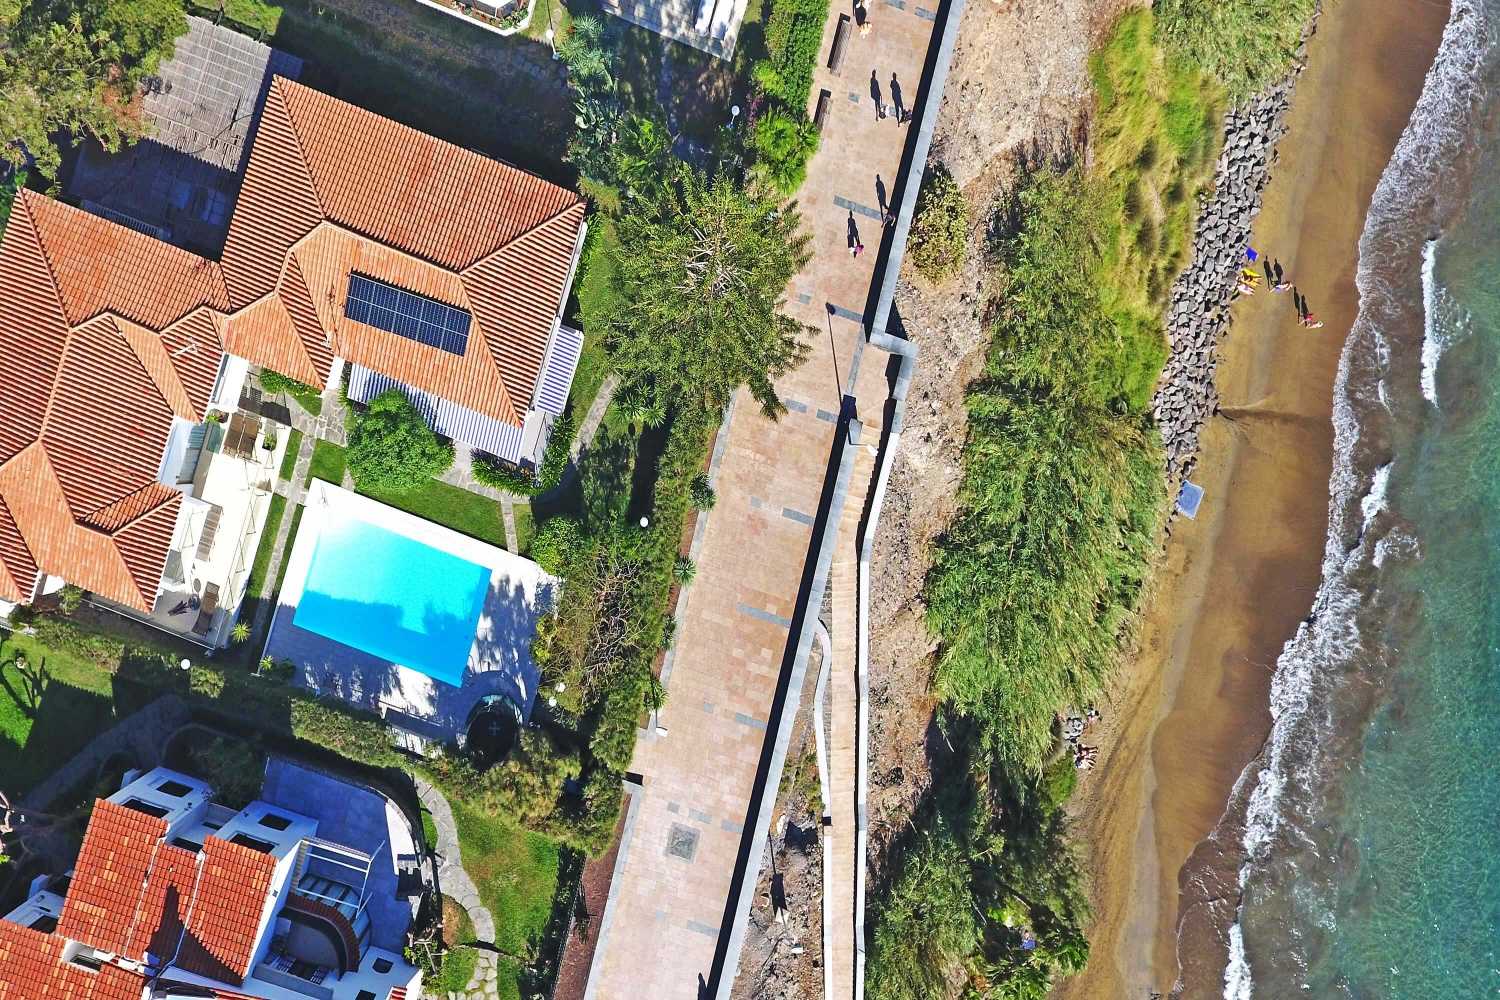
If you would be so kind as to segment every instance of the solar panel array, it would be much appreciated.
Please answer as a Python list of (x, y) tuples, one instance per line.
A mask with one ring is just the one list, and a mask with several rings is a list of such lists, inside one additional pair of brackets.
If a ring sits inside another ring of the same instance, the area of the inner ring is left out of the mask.
[(457, 355), (466, 354), (471, 318), (468, 312), (406, 290), (356, 274), (351, 274), (344, 313), (348, 318)]

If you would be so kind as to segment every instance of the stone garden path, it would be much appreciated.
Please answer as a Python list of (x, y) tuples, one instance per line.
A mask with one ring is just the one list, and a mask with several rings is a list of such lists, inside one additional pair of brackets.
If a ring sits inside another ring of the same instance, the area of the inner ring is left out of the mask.
[[(478, 957), (474, 974), (463, 995), (473, 1000), (498, 1000), (498, 952), (494, 949), (495, 927), (493, 916), (482, 904), (477, 886), (463, 867), (456, 825), (449, 805), (444, 795), (418, 775), (412, 775), (420, 801), (432, 816), (439, 840), (435, 848), (438, 861), (439, 882), (445, 892), (464, 908), (474, 928)], [(461, 994), (449, 993), (449, 1000)]]

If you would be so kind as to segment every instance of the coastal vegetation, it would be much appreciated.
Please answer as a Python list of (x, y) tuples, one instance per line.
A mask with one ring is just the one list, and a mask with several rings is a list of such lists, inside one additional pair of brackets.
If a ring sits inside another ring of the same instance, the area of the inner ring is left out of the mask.
[(929, 629), (940, 642), (932, 674), (946, 740), (934, 772), (948, 775), (920, 805), (910, 833), (893, 845), (885, 884), (873, 895), (869, 982), (873, 998), (896, 1000), (960, 993), (1041, 1000), (1058, 977), (1081, 970), (1088, 955), (1086, 892), (1067, 837), (1064, 804), (1075, 782), (1074, 762), (1058, 723), (1100, 700), (1131, 634), (1167, 505), (1163, 450), (1149, 412), (1150, 396), (1167, 355), (1162, 313), (1170, 285), (1185, 264), (1198, 196), (1211, 181), (1224, 95), (1202, 65), (1161, 40), (1152, 10), (1122, 16), (1089, 63), (1096, 96), (1089, 159), (1069, 167), (1041, 169), (1025, 177), (996, 215), (989, 257), (996, 294), (990, 344), (982, 372), (967, 393), (969, 423), (956, 516), (935, 545), (925, 592)]
[(1315, 6), (1315, 0), (1242, 0), (1236, 3), (1215, 3), (1202, 0), (1155, 0), (1159, 36), (1170, 49), (1223, 85), (1233, 99), (1241, 98), (1277, 79), (1289, 70)]
[(921, 189), (909, 239), (909, 249), (912, 262), (919, 272), (930, 281), (939, 283), (955, 275), (963, 266), (970, 233), (969, 207), (959, 187), (950, 174), (939, 165), (929, 169)]

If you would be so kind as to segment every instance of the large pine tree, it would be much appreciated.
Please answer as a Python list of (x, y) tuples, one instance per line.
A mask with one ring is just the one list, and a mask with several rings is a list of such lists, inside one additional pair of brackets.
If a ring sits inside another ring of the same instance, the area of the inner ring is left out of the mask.
[(722, 409), (743, 384), (771, 417), (785, 410), (773, 387), (774, 380), (797, 366), (806, 357), (809, 328), (781, 313), (786, 285), (808, 260), (807, 240), (796, 208), (745, 192), (723, 176), (710, 182), (695, 171), (684, 171), (679, 189), (652, 212), (627, 212), (618, 222), (620, 245), (614, 256), (623, 307), (607, 319), (604, 336), (614, 368), (621, 378), (621, 400), (656, 424), (679, 407), (699, 407), (711, 411)]

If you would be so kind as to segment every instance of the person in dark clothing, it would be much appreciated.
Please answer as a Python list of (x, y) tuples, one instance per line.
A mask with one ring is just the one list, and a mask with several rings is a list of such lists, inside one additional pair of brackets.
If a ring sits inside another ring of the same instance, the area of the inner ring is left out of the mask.
[(875, 105), (877, 113), (877, 120), (886, 118), (886, 107), (883, 101), (883, 97), (876, 70), (872, 69), (870, 80), (870, 95)]
[(875, 186), (879, 208), (883, 217), (890, 215), (886, 185), (877, 173), (875, 180)]
[(847, 237), (848, 247), (852, 256), (857, 256), (859, 252), (863, 249), (863, 245), (860, 239), (857, 224), (852, 210), (850, 210), (848, 215), (847, 224)]
[(897, 76), (893, 71), (890, 83), (890, 88), (892, 95), (892, 104), (898, 123), (904, 123), (906, 119), (906, 110), (904, 104), (901, 86)]

